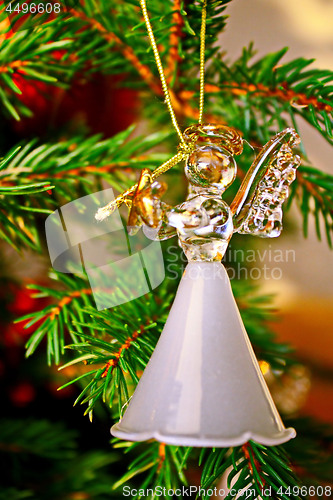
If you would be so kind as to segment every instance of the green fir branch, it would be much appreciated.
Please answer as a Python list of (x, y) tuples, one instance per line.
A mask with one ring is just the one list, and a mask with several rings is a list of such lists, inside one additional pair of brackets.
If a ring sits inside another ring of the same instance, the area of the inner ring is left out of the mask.
[(231, 100), (239, 104), (237, 120), (249, 123), (249, 119), (257, 125), (252, 130), (252, 137), (258, 136), (258, 123), (267, 130), (273, 128), (278, 131), (286, 122), (284, 117), (289, 116), (292, 123), (295, 122), (295, 117), (300, 116), (318, 130), (329, 143), (333, 144), (332, 128), (333, 112), (332, 101), (333, 83), (333, 72), (329, 70), (320, 70), (312, 68), (313, 61), (301, 58), (282, 64), (281, 60), (288, 50), (283, 49), (275, 53), (269, 54), (253, 62), (255, 53), (251, 44), (248, 49), (244, 49), (241, 57), (233, 63), (229, 64), (221, 58), (216, 60), (214, 67), (210, 74), (214, 77), (207, 86), (208, 93), (214, 96), (214, 109), (216, 110), (225, 99), (229, 105)]
[(144, 473), (145, 477), (137, 486), (135, 483), (135, 489), (137, 493), (131, 497), (135, 500), (139, 500), (142, 496), (143, 491), (145, 496), (148, 489), (153, 491), (149, 498), (154, 499), (162, 496), (164, 498), (169, 499), (175, 496), (171, 492), (189, 484), (185, 475), (186, 467), (186, 463), (191, 449), (182, 447), (171, 446), (156, 442), (144, 443), (139, 443), (121, 442), (118, 440), (113, 440), (115, 449), (124, 449), (125, 453), (136, 454), (135, 458), (130, 463), (127, 472), (114, 484), (113, 489), (117, 491), (125, 485), (133, 485), (132, 481), (137, 479), (137, 477)]
[[(278, 498), (285, 500), (301, 500), (308, 497), (309, 492), (313, 496), (316, 491), (329, 494), (331, 487), (325, 485), (317, 490), (319, 484), (318, 480), (329, 481), (332, 476), (333, 464), (330, 451), (332, 443), (332, 428), (326, 424), (320, 424), (306, 417), (287, 422), (297, 428), (298, 437), (283, 446), (266, 446), (250, 441), (242, 446), (230, 448), (201, 448), (177, 447), (154, 442), (140, 443), (131, 443), (113, 439), (115, 449), (124, 449), (125, 453), (135, 454), (135, 458), (131, 462), (126, 473), (115, 483), (114, 488), (117, 490), (125, 485), (138, 491), (135, 498), (141, 498), (142, 492), (146, 495), (149, 488), (153, 493), (147, 496), (154, 499), (161, 490), (168, 499), (168, 490), (184, 487), (189, 494), (191, 484), (186, 476), (188, 470), (199, 465), (201, 470), (200, 498), (209, 498), (225, 486), (218, 483), (223, 475), (226, 479), (228, 500), (239, 498), (263, 499)], [(144, 479), (139, 481), (137, 477), (144, 473)]]
[(148, 151), (166, 139), (169, 134), (164, 132), (129, 138), (135, 127), (131, 127), (108, 139), (102, 140), (100, 134), (88, 137), (76, 136), (53, 143), (38, 144), (36, 140), (15, 147), (4, 157), (0, 164), (0, 237), (19, 251), (23, 247), (29, 247), (40, 251), (40, 241), (36, 226), (36, 217), (40, 214), (50, 214), (56, 209), (59, 203), (63, 204), (74, 199), (102, 190), (101, 180), (104, 180), (117, 191), (121, 191), (136, 182), (136, 170), (158, 166), (166, 158), (165, 154), (157, 153), (147, 156)]
[(302, 492), (301, 484), (294, 474), (290, 466), (290, 460), (281, 446), (266, 446), (250, 441), (244, 445), (229, 449), (213, 449), (204, 454), (204, 466), (202, 471), (201, 486), (207, 492), (202, 499), (210, 498), (209, 490), (213, 491), (217, 481), (223, 474), (227, 474), (227, 485), (229, 492), (226, 498), (230, 500), (240, 497), (255, 499), (259, 497), (266, 499), (277, 497), (286, 500), (300, 500), (306, 497)]
[(303, 233), (306, 238), (308, 234), (308, 223), (310, 214), (314, 217), (316, 233), (319, 240), (322, 238), (322, 226), (324, 229), (329, 247), (332, 248), (333, 230), (333, 175), (328, 174), (309, 166), (300, 166), (296, 184), (293, 188), (292, 194), (297, 198), (300, 209), (302, 213), (303, 221)]
[[(24, 82), (36, 81), (67, 88), (77, 75), (82, 80), (82, 69), (86, 80), (96, 71), (120, 75), (127, 74), (131, 75), (131, 86), (142, 88), (149, 86), (157, 95), (162, 95), (157, 70), (151, 63), (151, 50), (147, 44), (146, 29), (136, 2), (95, 1), (89, 2), (82, 2), (70, 10), (69, 14), (59, 14), (52, 20), (46, 17), (44, 24), (29, 29), (30, 20), (26, 19), (27, 30), (22, 24), (19, 31), (9, 34), (10, 26), (6, 23), (7, 15), (4, 8), (0, 14), (4, 38), (0, 55), (0, 99), (9, 116), (19, 121), (21, 115), (32, 116), (29, 107), (20, 99), (20, 95), (25, 92)], [(177, 58), (184, 66), (182, 73), (192, 72), (192, 59), (196, 56), (199, 43), (200, 20), (198, 16), (202, 5), (201, 1), (192, 2), (185, 9), (182, 5), (179, 30), (175, 32), (175, 13), (172, 2), (166, 3), (161, 0), (149, 6), (150, 13), (157, 41), (161, 49), (162, 58), (169, 67), (168, 76), (173, 83), (177, 80)], [(209, 2), (207, 10), (207, 60), (213, 57), (218, 50), (215, 45), (217, 33), (224, 28), (226, 17), (222, 15), (229, 0), (222, 2)], [(138, 72), (142, 79), (137, 79)]]
[(116, 414), (120, 416), (123, 406), (129, 401), (129, 395), (138, 382), (138, 373), (144, 369), (152, 353), (158, 339), (170, 305), (171, 297), (167, 292), (164, 283), (164, 295), (164, 300), (156, 300), (152, 294), (142, 297), (131, 302), (132, 315), (128, 316), (128, 306), (117, 306), (110, 311), (98, 312), (91, 308), (85, 310), (86, 316), (82, 322), (74, 321), (75, 335), (82, 340), (67, 347), (81, 354), (61, 368), (71, 366), (77, 363), (85, 363), (88, 369), (94, 365), (94, 369), (83, 375), (64, 384), (61, 389), (84, 378), (84, 387), (74, 403), (87, 404), (85, 412), (92, 419), (93, 409), (97, 402), (101, 400), (109, 407), (116, 406)]
[(28, 498), (43, 500), (51, 500), (77, 498), (93, 498), (97, 500), (103, 500), (107, 498), (120, 498), (111, 490), (116, 479), (110, 472), (110, 465), (116, 462), (119, 458), (116, 452), (97, 450), (85, 451), (79, 449), (78, 444), (77, 433), (66, 428), (62, 423), (52, 422), (44, 420), (36, 420), (31, 419), (1, 419), (0, 424), (0, 455), (2, 470), (2, 480), (0, 498), (18, 500)]
[(333, 457), (332, 453), (333, 439), (333, 429), (330, 424), (317, 421), (313, 418), (307, 417), (300, 417), (293, 420), (288, 420), (287, 425), (294, 426), (297, 430), (297, 438), (292, 440), (284, 445), (291, 459), (294, 468), (307, 486), (317, 486), (321, 484), (325, 485), (330, 482), (333, 476)]
[[(26, 344), (26, 357), (31, 356), (44, 339), (47, 338), (47, 360), (49, 365), (53, 362), (58, 365), (62, 355), (64, 355), (66, 342), (65, 335), (68, 333), (73, 342), (79, 342), (79, 339), (72, 330), (68, 330), (68, 325), (70, 325), (75, 321), (83, 320), (83, 315), (82, 308), (94, 305), (89, 286), (86, 280), (77, 276), (74, 278), (65, 274), (53, 272), (52, 277), (56, 286), (54, 288), (48, 287), (43, 287), (37, 284), (33, 284), (27, 287), (37, 292), (31, 296), (36, 298), (49, 297), (53, 302), (40, 311), (35, 311), (19, 318), (16, 322), (24, 322), (24, 328), (29, 328), (36, 324), (38, 325), (30, 337)], [(59, 289), (59, 284), (62, 289)]]
[[(24, 420), (24, 425), (21, 420), (10, 420), (2, 419), (0, 422), (1, 431), (0, 438), (0, 452), (34, 455), (44, 458), (59, 459), (61, 458), (66, 459), (74, 457), (75, 442), (74, 439), (76, 433), (71, 431), (65, 430), (62, 424), (55, 424), (51, 426), (49, 422), (45, 420)], [(54, 443), (52, 447), (49, 446), (52, 441)]]

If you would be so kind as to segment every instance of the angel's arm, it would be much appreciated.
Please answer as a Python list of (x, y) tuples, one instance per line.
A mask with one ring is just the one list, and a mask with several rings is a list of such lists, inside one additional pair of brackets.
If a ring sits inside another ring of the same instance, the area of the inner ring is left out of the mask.
[(134, 235), (143, 224), (143, 231), (148, 238), (154, 240), (163, 240), (171, 238), (177, 234), (177, 229), (189, 228), (194, 229), (202, 226), (208, 223), (208, 219), (206, 213), (197, 204), (197, 196), (189, 201), (173, 207), (165, 203), (160, 199), (167, 187), (165, 183), (156, 181), (152, 182), (151, 172), (145, 168), (141, 173), (135, 192), (131, 201), (131, 208), (127, 225), (129, 234)]
[(209, 224), (209, 218), (205, 210), (201, 207), (201, 203), (197, 196), (174, 207), (172, 207), (162, 202), (161, 201), (162, 215), (158, 229), (149, 228), (146, 224), (144, 232), (148, 238), (163, 240), (171, 237), (177, 235), (177, 230), (181, 231), (191, 230), (195, 232), (197, 229), (205, 227)]
[(279, 133), (266, 144), (257, 156), (246, 175), (230, 207), (233, 215), (234, 232), (255, 234), (264, 237), (274, 237), (280, 234), (282, 227), (282, 204), (289, 195), (289, 186), (296, 176), (296, 169), (300, 163), (300, 157), (292, 152), (292, 148), (300, 143), (299, 137), (295, 130), (290, 127)]

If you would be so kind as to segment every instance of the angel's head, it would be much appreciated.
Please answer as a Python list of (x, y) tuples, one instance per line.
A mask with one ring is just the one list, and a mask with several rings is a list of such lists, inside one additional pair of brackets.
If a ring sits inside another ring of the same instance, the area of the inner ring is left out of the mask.
[(191, 185), (196, 192), (201, 188), (213, 190), (221, 194), (232, 183), (235, 178), (237, 170), (236, 163), (233, 156), (241, 153), (243, 148), (243, 140), (235, 129), (221, 125), (207, 124), (197, 124), (186, 129), (184, 135), (187, 140), (195, 144), (195, 149), (188, 157), (185, 168), (185, 173)]
[(216, 145), (208, 144), (197, 148), (188, 157), (185, 168), (185, 173), (190, 183), (194, 187), (212, 189), (221, 193), (232, 183), (235, 178), (237, 170), (236, 162), (231, 154)]

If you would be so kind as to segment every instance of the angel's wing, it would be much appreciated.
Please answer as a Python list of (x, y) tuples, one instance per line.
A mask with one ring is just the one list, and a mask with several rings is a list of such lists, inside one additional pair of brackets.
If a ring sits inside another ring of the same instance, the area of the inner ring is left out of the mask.
[(271, 139), (262, 149), (254, 161), (246, 175), (230, 207), (233, 215), (234, 232), (257, 235), (263, 237), (276, 237), (282, 232), (282, 205), (289, 195), (289, 186), (296, 177), (296, 170), (300, 163), (300, 157), (292, 152), (292, 148), (300, 143), (300, 138), (294, 129), (287, 128)]

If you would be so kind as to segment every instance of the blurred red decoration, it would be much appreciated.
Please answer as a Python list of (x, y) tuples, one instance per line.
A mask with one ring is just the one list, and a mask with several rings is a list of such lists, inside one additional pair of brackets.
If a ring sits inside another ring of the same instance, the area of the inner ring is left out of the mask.
[(21, 382), (15, 386), (10, 389), (9, 394), (11, 400), (15, 406), (25, 407), (25, 406), (35, 399), (36, 393), (34, 388), (32, 384), (28, 382)]
[(8, 306), (8, 310), (16, 315), (25, 314), (31, 311), (36, 310), (36, 305), (37, 301), (32, 296), (35, 290), (28, 289), (24, 287), (16, 286), (13, 283), (9, 284), (13, 297)]
[(46, 131), (59, 128), (67, 124), (74, 129), (82, 127), (88, 128), (90, 133), (102, 133), (105, 137), (109, 137), (129, 126), (135, 120), (137, 105), (137, 91), (121, 87), (125, 77), (95, 74), (90, 81), (75, 81), (69, 89), (60, 88), (40, 81), (26, 79), (23, 68), (13, 79), (22, 92), (19, 98), (33, 113), (33, 117), (29, 118), (24, 117), (18, 122), (13, 123), (14, 131), (23, 137), (27, 134), (31, 135), (42, 134)]
[(32, 312), (43, 309), (48, 303), (48, 299), (40, 298), (37, 299), (33, 297), (35, 290), (26, 288), (24, 285), (18, 285), (10, 282), (6, 287), (3, 287), (0, 297), (4, 304), (5, 310), (9, 312), (5, 317), (1, 319), (2, 327), (1, 326), (2, 335), (1, 335), (3, 344), (8, 347), (23, 346), (30, 335), (40, 324), (43, 319), (28, 328), (24, 328), (25, 325), (29, 320), (16, 323), (12, 323), (15, 319)]

